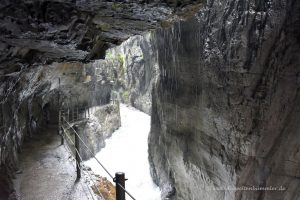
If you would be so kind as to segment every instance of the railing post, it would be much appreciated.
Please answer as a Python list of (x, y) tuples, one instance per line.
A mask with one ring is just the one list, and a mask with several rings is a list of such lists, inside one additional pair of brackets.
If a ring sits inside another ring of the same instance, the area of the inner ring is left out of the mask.
[(59, 114), (58, 127), (58, 133), (61, 137), (61, 145), (65, 144), (64, 143), (63, 133), (62, 126), (62, 119), (61, 121), (62, 117), (61, 110), (59, 110)]
[(77, 175), (77, 179), (78, 181), (81, 177), (80, 164), (80, 158), (79, 151), (80, 153), (79, 139), (78, 135), (77, 129), (75, 126), (75, 130), (77, 133), (73, 133), (75, 134), (75, 144), (76, 152), (75, 150), (76, 156), (76, 167)]
[(116, 183), (116, 200), (125, 200), (125, 174), (121, 172), (117, 172), (115, 175), (115, 180), (114, 180)]
[(72, 120), (70, 121), (74, 122), (75, 120), (74, 121), (75, 117), (75, 108), (73, 106), (71, 112), (72, 110)]
[(75, 120), (79, 120), (79, 110), (77, 105), (76, 109), (77, 113), (76, 114), (77, 119)]
[(1, 103), (1, 112), (3, 125), (3, 129), (6, 134), (6, 123), (4, 113), (4, 103)]

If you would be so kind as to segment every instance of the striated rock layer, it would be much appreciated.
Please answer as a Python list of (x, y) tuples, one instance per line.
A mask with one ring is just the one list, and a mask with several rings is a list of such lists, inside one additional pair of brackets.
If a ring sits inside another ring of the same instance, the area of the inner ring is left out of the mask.
[(116, 69), (118, 76), (120, 84), (116, 82), (116, 86), (115, 88), (119, 95), (119, 99), (121, 99), (124, 103), (129, 104), (146, 113), (151, 114), (152, 99), (151, 95), (154, 82), (155, 83), (158, 76), (158, 69), (157, 52), (155, 46), (155, 41), (153, 37), (153, 32), (149, 32), (142, 35), (136, 36), (130, 38), (124, 42), (119, 46), (108, 50), (106, 56), (105, 60)]
[[(111, 137), (114, 132), (121, 126), (121, 121), (119, 103), (114, 104), (107, 104), (103, 106), (99, 106), (90, 109), (92, 113), (88, 118), (88, 120), (79, 121), (74, 124), (77, 131), (83, 141), (89, 148), (95, 156), (105, 145), (105, 139)], [(79, 152), (83, 160), (88, 160), (93, 156), (90, 152), (85, 149), (87, 148), (81, 148)], [(75, 142), (75, 137), (73, 141)], [(74, 138), (75, 136), (73, 132)]]
[[(299, 129), (300, 45), (300, 3), (296, 0), (271, 0), (267, 1), (245, 0), (207, 0), (206, 5), (201, 8), (201, 0), (147, 0), (119, 2), (115, 1), (80, 0), (74, 1), (50, 0), (5, 0), (0, 2), (0, 125), (0, 198), (5, 198), (12, 192), (11, 181), (17, 168), (18, 156), (24, 139), (35, 133), (48, 122), (55, 124), (59, 107), (85, 107), (106, 104), (120, 94), (122, 100), (148, 113), (152, 113), (152, 127), (149, 139), (149, 156), (153, 178), (162, 189), (164, 199), (284, 199), (293, 200), (299, 198), (300, 139)], [(285, 191), (235, 191), (229, 189), (242, 186), (263, 186), (283, 187)], [(120, 46), (107, 52), (105, 60), (89, 61), (93, 59), (103, 58), (107, 49), (118, 45), (130, 37), (158, 27), (160, 25), (166, 28), (141, 36), (132, 37)], [(196, 10), (202, 8), (194, 18), (172, 24), (181, 17), (185, 18), (191, 16)], [(61, 106), (58, 100), (59, 93), (61, 97)], [(57, 84), (60, 76), (61, 87)]]
[[(149, 140), (149, 157), (152, 167), (152, 176), (162, 189), (164, 199), (190, 200), (195, 199), (215, 200), (232, 199), (250, 200), (255, 199), (274, 199), (298, 200), (300, 192), (300, 111), (299, 97), (300, 78), (300, 2), (296, 0), (250, 1), (240, 0), (208, 0), (197, 16), (185, 22), (179, 22), (172, 28), (158, 30), (156, 34), (160, 75), (153, 92), (152, 125)], [(230, 189), (243, 186), (268, 187), (283, 187), (284, 191), (235, 191)]]
[[(110, 102), (111, 85), (109, 78), (109, 73), (105, 74), (105, 78), (100, 79), (94, 76), (94, 67), (95, 63), (88, 64), (84, 64), (76, 62), (66, 62), (64, 63), (54, 63), (51, 65), (41, 66), (37, 66), (33, 69), (22, 69), (17, 73), (9, 74), (3, 77), (4, 81), (0, 83), (0, 91), (2, 92), (0, 108), (0, 156), (0, 185), (2, 186), (0, 190), (0, 198), (5, 199), (12, 191), (12, 184), (11, 180), (18, 166), (18, 159), (22, 144), (25, 139), (30, 140), (34, 134), (40, 134), (50, 124), (58, 124), (58, 112), (60, 108), (74, 108), (78, 107), (80, 108), (106, 104)], [(114, 118), (119, 121), (121, 118)]]

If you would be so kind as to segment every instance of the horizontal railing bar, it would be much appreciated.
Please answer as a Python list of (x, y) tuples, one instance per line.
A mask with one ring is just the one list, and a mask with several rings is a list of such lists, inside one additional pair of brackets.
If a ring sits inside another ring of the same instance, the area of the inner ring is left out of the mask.
[[(112, 179), (113, 181), (114, 179), (114, 178), (109, 172), (103, 165), (96, 157), (95, 155), (89, 148), (81, 138), (77, 132), (65, 118), (66, 117), (62, 117), (63, 119), (74, 132), (78, 137), (80, 140), (84, 145), (89, 152), (92, 156), (105, 171)], [(119, 186), (134, 200), (136, 200), (122, 185), (118, 184), (118, 186)]]
[(68, 124), (68, 126), (74, 131), (75, 135), (76, 133), (77, 135), (80, 140), (84, 145), (86, 148), (86, 150), (87, 148), (90, 154), (91, 152), (92, 157), (95, 158), (99, 165), (100, 164), (101, 166), (109, 176), (113, 179), (113, 177), (109, 172), (103, 165), (95, 156), (94, 154), (85, 143), (81, 138), (77, 132), (63, 116), (64, 121)]
[[(104, 196), (103, 198), (102, 194), (94, 181), (90, 173), (87, 171), (88, 174), (90, 178), (93, 182), (98, 191), (100, 196), (104, 199)], [(68, 135), (69, 134), (65, 131), (64, 127), (63, 130), (65, 133), (65, 134), (69, 140), (74, 146), (75, 146), (74, 142), (72, 140)], [(67, 146), (69, 150), (71, 155), (74, 157), (74, 156), (71, 149), (70, 148), (68, 144), (67, 145)], [(75, 149), (77, 152), (80, 158), (81, 162), (83, 162), (83, 160), (79, 153), (77, 149), (75, 148)], [(80, 169), (81, 170), (83, 171), (82, 166), (80, 166), (77, 162), (76, 164)], [(68, 140), (66, 138), (66, 137), (64, 137), (67, 142)], [(93, 198), (94, 199), (93, 195), (90, 193)]]

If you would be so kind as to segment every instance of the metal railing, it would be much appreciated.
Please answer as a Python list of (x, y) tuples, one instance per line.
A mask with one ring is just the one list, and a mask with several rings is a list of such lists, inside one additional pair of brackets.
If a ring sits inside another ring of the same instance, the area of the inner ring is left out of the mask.
[[(83, 170), (82, 167), (83, 166), (80, 166), (76, 161), (75, 163), (75, 167), (72, 165), (74, 168), (74, 170), (79, 170), (77, 169)], [(73, 153), (71, 149), (68, 145), (63, 145), (68, 152), (74, 157)], [(90, 180), (92, 181), (94, 185), (96, 184), (92, 176), (89, 171), (85, 171), (88, 173), (89, 179)], [(104, 198), (101, 193), (98, 187), (96, 187), (97, 190), (101, 198), (104, 200)], [(91, 197), (94, 199), (94, 196), (90, 190), (88, 189), (89, 192)], [(64, 136), (65, 138), (66, 140), (67, 138), (65, 136), (67, 136), (67, 134)], [(70, 138), (70, 142), (72, 141)], [(86, 177), (86, 181), (88, 181), (87, 179)], [(77, 179), (78, 181), (78, 178)], [(81, 184), (82, 186), (82, 183)]]
[[(83, 162), (82, 156), (81, 158), (78, 148), (75, 148), (75, 154), (76, 164), (75, 164), (77, 175), (77, 179), (78, 181), (81, 177), (81, 172), (83, 169), (80, 163)], [(95, 182), (90, 172), (88, 170), (86, 171), (88, 175), (90, 180), (92, 181), (98, 192), (101, 198), (104, 199), (104, 198), (98, 187), (97, 187)], [(65, 133), (66, 134), (62, 134), (62, 135), (66, 141), (69, 141), (72, 145), (76, 146), (76, 142), (74, 143), (70, 136), (65, 129), (63, 129)], [(67, 145), (67, 142), (66, 145), (64, 145), (71, 155), (74, 157), (73, 153), (70, 146)], [(90, 195), (93, 196), (95, 196), (94, 195), (90, 193)], [(79, 162), (78, 160), (79, 158)], [(88, 191), (90, 192), (90, 190)]]
[[(59, 111), (59, 128), (58, 132), (61, 136), (61, 142), (63, 145), (65, 140), (70, 142), (75, 148), (75, 157), (76, 163), (77, 179), (81, 179), (81, 169), (82, 171), (81, 163), (83, 160), (80, 154), (81, 143), (84, 148), (83, 148), (85, 152), (89, 153), (96, 161), (100, 166), (116, 184), (116, 200), (125, 200), (125, 192), (131, 199), (136, 200), (125, 188), (125, 181), (128, 179), (125, 179), (125, 174), (119, 172), (115, 173), (115, 177), (111, 174), (107, 168), (103, 165), (88, 146), (83, 140), (78, 133), (75, 126), (74, 129), (74, 124), (78, 121), (83, 120), (93, 112), (88, 109), (84, 109), (86, 110), (76, 108), (71, 110), (70, 109), (64, 110)], [(75, 136), (74, 143), (73, 141), (67, 130), (72, 130)], [(98, 189), (99, 195), (103, 197), (99, 189), (90, 175), (94, 185)], [(80, 117), (81, 114), (84, 117)], [(68, 148), (71, 149), (67, 144)]]

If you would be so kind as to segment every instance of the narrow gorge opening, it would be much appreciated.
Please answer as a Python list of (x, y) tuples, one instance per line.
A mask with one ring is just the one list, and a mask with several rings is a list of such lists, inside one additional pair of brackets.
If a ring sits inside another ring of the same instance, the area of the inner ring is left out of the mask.
[[(300, 92), (300, 2), (296, 0), (274, 0), (268, 1), (246, 0), (128, 0), (124, 1), (76, 0), (2, 0), (0, 6), (0, 199), (102, 199), (115, 199), (113, 177), (116, 171), (126, 172), (126, 188), (136, 199), (189, 200), (248, 200), (299, 199), (300, 127)], [(113, 174), (104, 179), (106, 174), (92, 157), (97, 154), (96, 158)]]
[[(110, 138), (106, 140), (106, 144), (104, 148), (95, 156), (109, 169), (113, 172), (124, 172), (128, 179), (126, 182), (126, 188), (136, 199), (155, 200), (161, 200), (159, 187), (154, 184), (150, 175), (150, 167), (148, 159), (148, 137), (150, 130), (150, 116), (131, 107), (122, 104), (120, 105), (121, 123), (120, 128), (114, 132)], [(110, 176), (101, 168), (100, 168), (96, 160), (92, 158), (84, 163), (93, 170), (92, 171), (101, 176), (103, 176), (110, 180)], [(128, 195), (126, 198), (131, 199)]]

